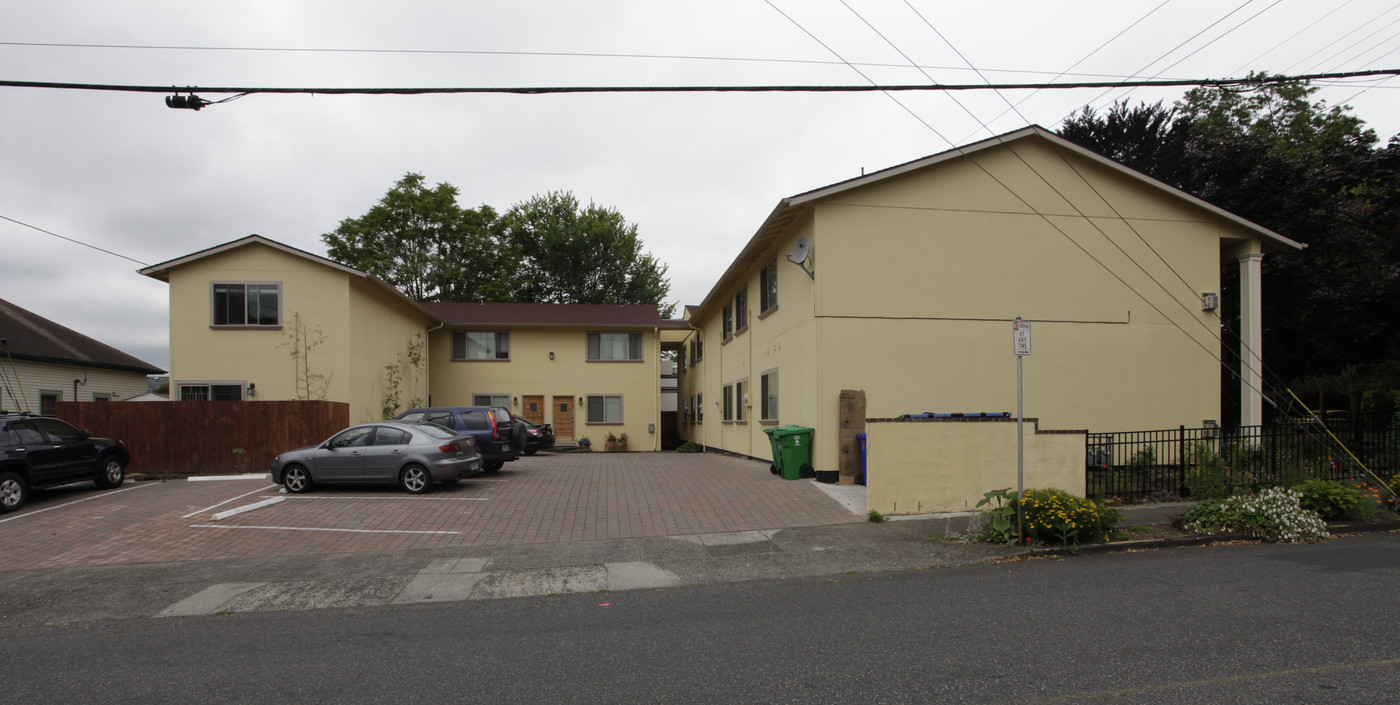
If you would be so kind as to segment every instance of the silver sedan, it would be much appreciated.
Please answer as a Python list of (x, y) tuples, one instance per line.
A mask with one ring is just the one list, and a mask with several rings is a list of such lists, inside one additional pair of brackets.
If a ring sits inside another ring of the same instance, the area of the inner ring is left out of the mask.
[(429, 491), (435, 482), (452, 482), (481, 469), (482, 461), (473, 438), (431, 423), (386, 421), (348, 427), (321, 444), (285, 452), (276, 457), (271, 466), (271, 478), (274, 483), (283, 484), (288, 492), (297, 493), (307, 492), (317, 485), (344, 484), (396, 484), (407, 492), (417, 494)]

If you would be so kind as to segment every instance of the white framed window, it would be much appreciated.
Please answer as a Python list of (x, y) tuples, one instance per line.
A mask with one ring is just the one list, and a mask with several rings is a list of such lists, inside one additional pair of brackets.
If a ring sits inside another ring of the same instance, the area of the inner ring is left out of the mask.
[(508, 394), (473, 394), (472, 406), (490, 406), (511, 408), (511, 396)]
[(695, 396), (696, 422), (699, 423), (703, 423), (703, 395), (698, 392)]
[(734, 388), (735, 392), (735, 422), (746, 422), (747, 391), (749, 387), (748, 379), (746, 378), (735, 382)]
[(778, 284), (776, 258), (761, 270), (759, 278), (760, 310), (761, 315), (766, 313), (778, 305)]
[(510, 331), (454, 331), (452, 335), (452, 360), (491, 360), (506, 361), (510, 360)]
[(243, 401), (244, 382), (181, 382), (176, 385), (179, 401)]
[(735, 419), (733, 415), (734, 409), (734, 384), (728, 384), (723, 386), (722, 393), (722, 421), (727, 422), (731, 422)]
[(219, 282), (211, 282), (211, 327), (245, 328), (254, 327), (279, 328), (281, 324), (281, 282)]
[(778, 417), (779, 384), (778, 377), (778, 371), (776, 368), (762, 373), (760, 380), (760, 421), (776, 421)]
[(623, 395), (605, 395), (586, 395), (586, 424), (621, 424), (623, 420)]
[(56, 412), (56, 403), (62, 400), (62, 392), (51, 390), (39, 390), (40, 410), (40, 415), (53, 416)]
[(747, 329), (748, 325), (747, 286), (737, 292), (734, 299), (735, 315), (735, 335), (738, 335)]
[(722, 340), (727, 341), (733, 336), (733, 312), (731, 304), (727, 304), (723, 309), (722, 316), (723, 325), (722, 332)]
[(587, 361), (642, 361), (642, 333), (588, 333), (587, 338)]

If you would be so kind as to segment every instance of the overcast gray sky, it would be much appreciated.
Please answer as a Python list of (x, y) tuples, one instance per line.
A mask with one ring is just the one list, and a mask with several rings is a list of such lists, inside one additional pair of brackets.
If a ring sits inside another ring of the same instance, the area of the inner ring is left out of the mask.
[[(1080, 105), (1180, 98), (1185, 89), (1005, 91), (1016, 112), (997, 93), (887, 94), (666, 94), (354, 96), (253, 95), (197, 111), (167, 109), (161, 95), (0, 87), (0, 215), (151, 265), (254, 233), (323, 255), (320, 235), (365, 212), (407, 171), (459, 187), (463, 206), (488, 204), (501, 211), (536, 194), (559, 189), (620, 211), (669, 270), (673, 302), (697, 305), (780, 198), (1034, 123), (1053, 129)], [(1233, 77), (1255, 70), (1292, 74), (1400, 67), (1400, 7), (1389, 1), (1248, 0), (935, 2), (931, 0), (484, 1), (206, 0), (10, 0), (0, 30), (0, 79), (167, 86), (352, 87), (831, 84), (957, 83), (982, 81), (1024, 82), (1127, 79)], [(165, 368), (168, 364), (168, 286), (134, 273), (141, 265), (0, 219), (0, 297)], [(1400, 128), (1400, 81), (1370, 79), (1323, 85), (1318, 98), (1350, 105), (1385, 141)]]

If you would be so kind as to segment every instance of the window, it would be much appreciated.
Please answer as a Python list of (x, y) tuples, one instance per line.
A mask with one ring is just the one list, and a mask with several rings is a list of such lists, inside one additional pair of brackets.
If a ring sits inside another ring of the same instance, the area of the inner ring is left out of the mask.
[(587, 360), (592, 361), (642, 361), (642, 335), (638, 333), (588, 333), (587, 338)]
[(25, 421), (10, 424), (8, 428), (10, 436), (10, 443), (18, 445), (19, 444), (44, 443), (46, 440), (33, 421)]
[(735, 383), (735, 421), (740, 422), (744, 422), (746, 417), (746, 390), (748, 386), (747, 379), (740, 380)]
[(779, 392), (778, 379), (778, 371), (775, 369), (762, 373), (760, 381), (760, 420), (765, 421), (776, 421), (778, 417), (778, 396)]
[(510, 335), (508, 331), (454, 331), (452, 335), (452, 360), (510, 360)]
[(55, 415), (56, 411), (56, 403), (62, 400), (62, 392), (56, 391), (42, 390), (39, 392), (40, 404), (40, 414), (47, 416)]
[(703, 421), (703, 395), (698, 393), (695, 396), (696, 422), (701, 424)]
[(623, 419), (621, 395), (588, 395), (586, 399), (586, 421), (590, 424), (621, 424)]
[(112, 393), (101, 393), (93, 392), (93, 401), (98, 402), (107, 402), (112, 401), (113, 397)]
[(735, 314), (735, 336), (747, 329), (748, 324), (747, 293), (747, 289), (743, 288), (737, 293), (734, 300)]
[(777, 306), (777, 271), (775, 259), (761, 270), (759, 279), (760, 299), (760, 314), (766, 313)]
[(225, 282), (212, 284), (212, 325), (231, 327), (280, 327), (280, 283)]
[(181, 401), (242, 401), (243, 384), (179, 384), (180, 393), (179, 397)]
[(698, 362), (702, 361), (703, 357), (703, 337), (698, 331), (695, 340), (695, 361)]
[(332, 438), (326, 445), (330, 448), (364, 447), (370, 446), (375, 426), (364, 426), (346, 430)]
[(731, 305), (726, 305), (723, 310), (722, 318), (723, 320), (723, 333), (722, 337), (725, 342), (732, 337), (732, 330), (733, 318)]
[(373, 443), (376, 446), (389, 446), (406, 445), (410, 439), (410, 434), (403, 430), (386, 427), (377, 427)]
[(732, 422), (734, 418), (733, 414), (734, 408), (734, 385), (730, 384), (723, 386), (722, 395), (722, 421), (727, 422)]
[(682, 399), (681, 421), (683, 425), (690, 423), (690, 399), (688, 398)]
[(82, 440), (82, 433), (72, 426), (60, 420), (39, 418), (34, 420), (35, 425), (52, 441), (56, 442), (63, 441), (75, 441)]
[(510, 407), (511, 396), (507, 394), (474, 394), (472, 406), (485, 406)]

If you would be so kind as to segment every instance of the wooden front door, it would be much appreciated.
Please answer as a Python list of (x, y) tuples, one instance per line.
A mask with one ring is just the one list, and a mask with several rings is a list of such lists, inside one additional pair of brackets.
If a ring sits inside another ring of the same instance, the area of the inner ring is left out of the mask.
[(539, 425), (545, 423), (544, 404), (544, 395), (525, 395), (522, 400), (522, 416), (531, 423)]
[(553, 422), (552, 427), (557, 441), (566, 440), (570, 441), (574, 440), (574, 411), (575, 405), (573, 396), (553, 396)]

